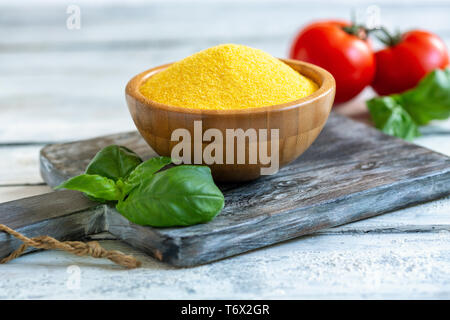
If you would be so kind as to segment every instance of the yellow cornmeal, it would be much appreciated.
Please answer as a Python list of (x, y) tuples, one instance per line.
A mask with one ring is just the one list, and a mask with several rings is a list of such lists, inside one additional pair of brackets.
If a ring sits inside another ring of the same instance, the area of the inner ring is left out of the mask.
[(297, 72), (283, 62), (260, 50), (241, 45), (229, 44), (224, 44), (201, 51), (173, 64), (166, 69), (149, 78), (140, 88), (140, 92), (145, 96), (154, 101), (173, 106), (201, 109), (239, 109), (269, 106), (293, 101), (309, 95), (318, 89), (315, 82)]

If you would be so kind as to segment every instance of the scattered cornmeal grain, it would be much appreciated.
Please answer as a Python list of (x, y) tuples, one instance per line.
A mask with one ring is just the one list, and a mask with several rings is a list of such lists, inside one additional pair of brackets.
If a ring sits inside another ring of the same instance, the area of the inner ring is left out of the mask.
[(224, 44), (201, 51), (173, 64), (166, 69), (150, 77), (140, 88), (140, 92), (145, 96), (154, 101), (172, 106), (201, 109), (240, 109), (269, 106), (293, 101), (309, 95), (318, 89), (316, 83), (295, 71), (288, 65), (260, 50), (241, 45), (229, 44)]

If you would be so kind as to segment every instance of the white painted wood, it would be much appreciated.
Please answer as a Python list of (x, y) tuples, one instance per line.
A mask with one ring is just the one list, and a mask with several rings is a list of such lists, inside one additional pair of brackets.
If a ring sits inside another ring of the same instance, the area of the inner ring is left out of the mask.
[(0, 186), (0, 203), (10, 201), (41, 194), (53, 191), (52, 189), (46, 185), (38, 185), (36, 186), (24, 186), (4, 187)]
[(34, 146), (6, 146), (0, 147), (0, 187), (4, 186), (32, 184), (42, 184), (43, 180), (40, 175), (39, 170), (39, 150), (44, 145), (38, 145)]
[[(136, 255), (143, 263), (143, 268), (134, 270), (124, 270), (108, 261), (73, 256), (62, 252), (48, 252), (32, 253), (1, 267), (0, 298), (7, 299), (17, 298), (50, 299), (261, 299), (323, 298), (332, 299), (448, 299), (450, 282), (450, 232), (435, 233), (322, 235), (307, 237), (199, 267), (183, 269), (175, 269), (147, 257), (119, 242), (101, 242), (107, 249), (116, 249)], [(70, 287), (71, 279), (68, 267), (80, 269), (80, 288)]]
[(450, 156), (450, 118), (449, 120), (439, 121), (434, 121), (429, 125), (421, 128), (422, 136), (413, 142), (430, 149)]
[[(130, 44), (137, 40), (156, 40), (161, 42), (154, 43), (163, 46), (216, 39), (223, 42), (230, 38), (245, 40), (249, 38), (260, 39), (264, 42), (277, 37), (291, 36), (300, 25), (312, 19), (327, 17), (349, 18), (351, 9), (356, 10), (359, 16), (364, 17), (364, 10), (374, 2), (367, 0), (356, 3), (352, 1), (265, 1), (257, 2), (235, 1), (224, 1), (200, 4), (195, 1), (185, 1), (181, 2), (163, 1), (144, 3), (138, 6), (119, 4), (100, 6), (90, 3), (79, 4), (83, 15), (83, 26), (79, 32), (70, 32), (65, 28), (66, 8), (67, 4), (60, 4), (52, 6), (41, 6), (33, 4), (26, 6), (9, 6), (2, 19), (3, 25), (0, 35), (10, 35), (9, 31), (16, 31), (16, 37), (2, 37), (0, 43), (15, 44), (21, 49), (36, 43), (40, 50), (49, 48), (42, 46), (42, 41), (47, 44), (64, 43), (68, 45), (78, 41), (88, 44), (87, 49), (94, 45), (118, 45), (110, 42), (120, 40)], [(402, 3), (387, 1), (379, 4), (382, 20), (388, 27), (400, 25), (404, 28), (417, 27), (419, 21), (421, 26), (441, 32), (449, 32), (446, 10), (450, 4), (446, 1), (430, 3), (408, 3), (407, 11)], [(39, 38), (33, 37), (32, 34), (39, 34)], [(133, 16), (133, 19), (126, 19), (127, 16)]]
[[(201, 4), (186, 2), (178, 3), (160, 1), (139, 6), (114, 4), (104, 7), (87, 3), (82, 4), (83, 25), (80, 31), (67, 31), (65, 24), (65, 4), (40, 6), (35, 4), (24, 6), (12, 5), (4, 6), (0, 12), (0, 60), (2, 64), (0, 100), (0, 142), (65, 141), (128, 130), (133, 127), (125, 104), (123, 92), (126, 83), (135, 73), (153, 66), (179, 59), (201, 49), (223, 42), (236, 42), (258, 47), (280, 57), (286, 56), (292, 38), (299, 27), (312, 19), (327, 17), (348, 18), (350, 10), (354, 8), (363, 12), (371, 2), (365, 1), (355, 5), (348, 1), (339, 1), (330, 3), (303, 1), (243, 3), (239, 1)], [(389, 25), (400, 26), (404, 29), (417, 26), (435, 31), (450, 43), (450, 26), (447, 13), (450, 7), (450, 3), (443, 1), (428, 5), (418, 1), (408, 5), (408, 10), (396, 2), (385, 1), (380, 5), (382, 21)], [(17, 110), (21, 110), (21, 119), (17, 119)]]

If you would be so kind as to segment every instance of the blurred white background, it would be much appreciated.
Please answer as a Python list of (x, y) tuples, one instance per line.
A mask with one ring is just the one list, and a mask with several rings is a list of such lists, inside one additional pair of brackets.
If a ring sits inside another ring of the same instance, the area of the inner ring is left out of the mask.
[[(420, 27), (436, 32), (449, 43), (450, 39), (450, 1), (323, 1), (206, 1), (64, 1), (60, 0), (44, 1), (10, 1), (0, 0), (0, 143), (32, 143), (64, 141), (134, 129), (126, 107), (123, 93), (126, 83), (134, 74), (160, 64), (177, 60), (202, 49), (221, 43), (239, 43), (259, 48), (279, 57), (286, 57), (291, 41), (301, 26), (315, 19), (340, 18), (349, 19), (353, 10), (361, 21), (367, 18), (368, 8), (379, 8), (381, 22), (389, 28), (403, 30)], [(66, 25), (69, 15), (66, 11), (69, 5), (79, 5), (81, 22), (80, 29), (69, 30)]]

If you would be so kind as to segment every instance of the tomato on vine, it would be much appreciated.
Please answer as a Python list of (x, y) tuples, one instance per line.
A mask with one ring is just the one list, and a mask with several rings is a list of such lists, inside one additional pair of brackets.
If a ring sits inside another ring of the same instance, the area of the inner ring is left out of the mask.
[(290, 58), (312, 63), (324, 68), (330, 72), (334, 77), (336, 81), (336, 92), (335, 103), (341, 103), (350, 100), (358, 94), (367, 86), (372, 82), (375, 72), (375, 60), (370, 43), (367, 38), (366, 28), (346, 21), (330, 20), (311, 23), (298, 33), (290, 50)]
[(444, 42), (436, 35), (430, 32), (419, 30), (413, 30), (400, 35), (396, 35), (392, 36), (386, 29), (380, 28), (382, 34), (378, 37), (387, 47), (375, 53), (376, 67), (375, 77), (372, 86), (379, 95), (386, 95), (403, 92), (416, 86), (423, 77), (434, 69), (442, 69), (449, 65), (449, 57), (447, 49)]

